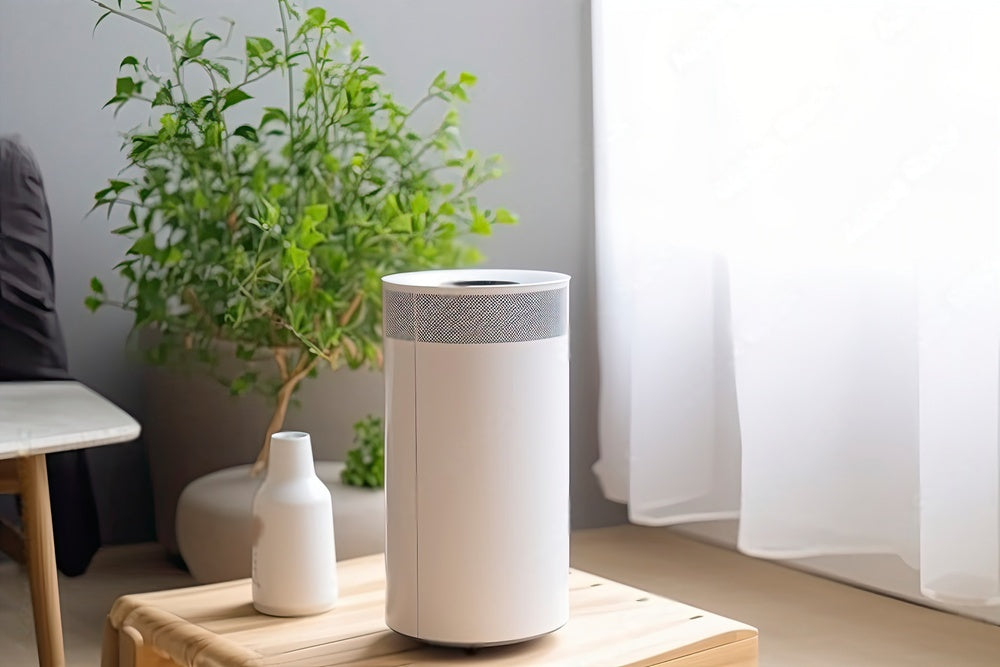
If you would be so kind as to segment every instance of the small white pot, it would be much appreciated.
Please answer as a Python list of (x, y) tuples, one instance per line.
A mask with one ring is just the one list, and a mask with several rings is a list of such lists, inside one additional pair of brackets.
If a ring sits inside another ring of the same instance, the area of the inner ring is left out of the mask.
[[(250, 477), (250, 465), (242, 465), (213, 472), (190, 483), (181, 494), (177, 507), (176, 529), (180, 551), (193, 577), (200, 583), (209, 583), (250, 577), (253, 538), (252, 509), (253, 498), (263, 479)], [(349, 486), (339, 482), (344, 463), (319, 461), (315, 465), (317, 474), (331, 492), (337, 559), (343, 560), (384, 551), (385, 523), (385, 495), (383, 489), (369, 489)]]

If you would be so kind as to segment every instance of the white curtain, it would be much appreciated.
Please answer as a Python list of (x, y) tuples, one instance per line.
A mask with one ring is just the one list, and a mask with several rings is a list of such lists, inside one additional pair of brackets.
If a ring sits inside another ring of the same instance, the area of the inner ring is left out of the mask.
[(628, 503), (632, 522), (657, 525), (739, 516), (739, 549), (753, 555), (778, 558), (851, 553), (894, 553), (919, 570), (923, 595), (962, 605), (1000, 603), (1000, 235), (1000, 4), (959, 0), (889, 1), (813, 0), (595, 0), (593, 17), (599, 322), (601, 363), (601, 457), (595, 468), (608, 498)]

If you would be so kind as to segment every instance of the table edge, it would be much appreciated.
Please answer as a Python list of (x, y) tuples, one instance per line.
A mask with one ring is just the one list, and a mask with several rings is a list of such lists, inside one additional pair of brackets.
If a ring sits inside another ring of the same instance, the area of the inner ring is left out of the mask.
[(27, 447), (5, 450), (0, 450), (0, 459), (7, 459), (76, 450), (127, 442), (135, 439), (140, 435), (142, 430), (138, 421), (113, 401), (81, 382), (74, 380), (48, 380), (44, 381), (15, 381), (2, 383), (6, 388), (19, 385), (44, 386), (74, 386), (103, 402), (110, 408), (109, 412), (117, 412), (121, 420), (112, 427), (77, 432), (70, 434), (58, 434), (34, 439)]

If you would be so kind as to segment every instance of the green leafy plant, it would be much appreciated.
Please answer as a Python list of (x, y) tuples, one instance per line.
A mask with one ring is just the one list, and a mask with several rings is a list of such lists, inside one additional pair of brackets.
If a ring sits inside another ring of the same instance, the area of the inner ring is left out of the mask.
[(345, 467), (341, 473), (341, 481), (346, 484), (361, 487), (380, 488), (384, 486), (384, 431), (382, 419), (372, 414), (354, 424), (354, 447), (346, 453)]
[[(462, 240), (465, 234), (489, 235), (493, 225), (517, 221), (507, 209), (482, 209), (472, 192), (501, 173), (499, 156), (482, 157), (462, 144), (455, 103), (465, 102), (476, 77), (464, 72), (454, 79), (440, 72), (412, 107), (398, 102), (382, 84), (382, 72), (369, 61), (359, 41), (348, 41), (348, 24), (317, 6), (302, 12), (287, 0), (276, 0), (279, 25), (274, 36), (247, 36), (237, 56), (231, 55), (232, 23), (224, 34), (198, 29), (198, 20), (177, 33), (167, 27), (163, 2), (136, 0), (131, 10), (91, 0), (105, 11), (97, 23), (112, 15), (125, 19), (162, 38), (170, 58), (167, 72), (157, 71), (144, 56), (130, 55), (122, 59), (109, 106), (140, 105), (149, 108), (149, 123), (125, 133), (123, 147), (129, 166), (96, 193), (96, 208), (124, 207), (128, 223), (112, 231), (132, 242), (116, 270), (126, 285), (121, 299), (111, 298), (96, 277), (86, 304), (93, 310), (111, 303), (134, 313), (134, 329), (149, 328), (158, 335), (147, 355), (154, 364), (194, 358), (210, 367), (236, 395), (257, 389), (275, 400), (258, 467), (265, 461), (270, 434), (281, 428), (293, 392), (324, 363), (332, 367), (381, 366), (381, 276), (392, 272), (473, 264), (481, 255)], [(255, 98), (256, 82), (276, 75), (286, 78), (287, 90), (278, 101)], [(230, 341), (241, 364), (239, 373), (221, 378), (218, 341)], [(278, 379), (258, 371), (254, 360), (273, 358)], [(437, 122), (419, 119), (430, 131), (415, 130), (417, 114), (434, 114)]]

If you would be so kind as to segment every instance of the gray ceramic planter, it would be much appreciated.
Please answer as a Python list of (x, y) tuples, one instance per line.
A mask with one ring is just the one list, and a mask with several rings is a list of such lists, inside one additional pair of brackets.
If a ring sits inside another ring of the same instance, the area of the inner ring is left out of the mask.
[[(176, 533), (181, 554), (195, 579), (202, 584), (250, 577), (251, 573), (251, 550), (253, 538), (251, 511), (252, 499), (262, 479), (250, 477), (250, 465), (244, 465), (218, 471), (195, 480), (184, 489), (177, 506)], [(331, 491), (337, 559), (341, 560), (382, 552), (384, 548), (385, 524), (384, 489), (365, 489), (344, 485), (339, 480), (342, 463), (320, 461), (316, 463), (316, 473)]]
[[(259, 395), (231, 396), (225, 387), (198, 369), (187, 371), (151, 367), (146, 369), (144, 376), (146, 415), (142, 425), (149, 461), (154, 500), (158, 541), (172, 554), (178, 553), (175, 526), (176, 505), (182, 490), (191, 482), (211, 472), (253, 462), (260, 448), (273, 407)], [(306, 380), (294, 397), (284, 425), (284, 429), (310, 432), (315, 459), (328, 461), (341, 460), (352, 446), (352, 424), (369, 413), (381, 414), (383, 410), (383, 383), (381, 373), (343, 370), (332, 372), (327, 369), (314, 378)], [(271, 372), (274, 363), (260, 362), (261, 372)]]

